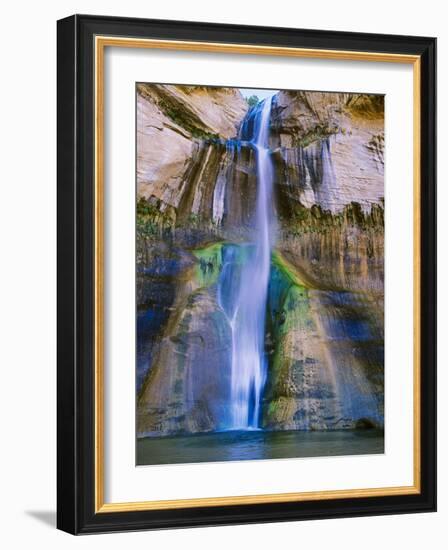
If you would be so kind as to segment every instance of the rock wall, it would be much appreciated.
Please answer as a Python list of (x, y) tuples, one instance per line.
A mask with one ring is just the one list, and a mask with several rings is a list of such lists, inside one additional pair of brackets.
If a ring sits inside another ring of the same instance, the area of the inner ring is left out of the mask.
[[(216, 180), (218, 167), (226, 150), (219, 141), (236, 136), (240, 124), (248, 108), (246, 103), (239, 91), (227, 88), (197, 87), (137, 84), (137, 195), (156, 202), (161, 212), (171, 208), (178, 209), (182, 202), (187, 202), (186, 207), (194, 206), (183, 195), (194, 196), (191, 187), (195, 187), (192, 179), (205, 177), (201, 187), (209, 189)], [(201, 198), (199, 193), (194, 204), (196, 211)], [(205, 180), (206, 173), (210, 179)]]
[(277, 184), (280, 212), (288, 211), (296, 202), (310, 209), (315, 204), (334, 213), (342, 211), (347, 204), (354, 202), (360, 204), (364, 210), (369, 211), (372, 205), (380, 203), (384, 196), (384, 109), (383, 96), (368, 96), (360, 94), (343, 94), (312, 92), (279, 92), (275, 99), (272, 118), (271, 135), (277, 167)]
[(218, 308), (214, 296), (205, 290), (196, 290), (189, 293), (182, 300), (179, 296), (172, 316), (165, 331), (154, 366), (143, 385), (139, 396), (137, 412), (137, 430), (140, 436), (198, 432), (204, 432), (224, 428), (222, 421), (229, 406), (231, 363), (231, 350), (230, 331), (222, 311)]
[(267, 348), (270, 355), (268, 380), (265, 390), (262, 424), (265, 428), (272, 429), (328, 430), (354, 428), (365, 426), (380, 427), (384, 424), (382, 326), (375, 297), (365, 292), (356, 293), (345, 290), (329, 290), (311, 283), (307, 272), (301, 273), (279, 254), (274, 254), (268, 304)]

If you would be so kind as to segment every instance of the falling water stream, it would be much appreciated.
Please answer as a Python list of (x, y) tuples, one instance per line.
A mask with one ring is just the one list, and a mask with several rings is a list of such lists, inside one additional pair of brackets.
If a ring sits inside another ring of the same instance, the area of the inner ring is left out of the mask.
[(255, 107), (251, 145), (255, 151), (257, 175), (257, 196), (253, 222), (252, 242), (245, 245), (235, 245), (225, 252), (222, 282), (218, 291), (221, 305), (228, 316), (232, 337), (231, 399), (228, 427), (234, 430), (251, 430), (259, 428), (260, 406), (266, 375), (266, 362), (264, 348), (265, 320), (274, 220), (272, 201), (273, 169), (269, 148), (269, 126), (272, 98), (267, 98)]

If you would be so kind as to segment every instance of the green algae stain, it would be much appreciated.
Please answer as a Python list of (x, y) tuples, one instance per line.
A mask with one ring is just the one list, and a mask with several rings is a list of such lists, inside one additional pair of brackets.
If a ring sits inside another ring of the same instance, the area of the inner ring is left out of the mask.
[(291, 285), (287, 294), (282, 311), (285, 311), (285, 321), (281, 327), (281, 334), (286, 334), (294, 329), (306, 330), (308, 325), (309, 317), (309, 297), (307, 288), (297, 285)]
[(276, 340), (293, 329), (304, 329), (308, 327), (309, 315), (309, 287), (303, 280), (297, 272), (278, 252), (274, 252), (272, 258), (271, 273), (269, 287), (268, 310), (268, 316), (273, 334)]
[(286, 405), (278, 396), (282, 396), (286, 399), (290, 392), (289, 388), (297, 360), (293, 346), (294, 339), (290, 336), (298, 333), (307, 334), (312, 333), (315, 329), (310, 310), (310, 293), (311, 287), (301, 278), (299, 273), (276, 251), (272, 256), (267, 315), (267, 327), (273, 342), (269, 375), (271, 389), (278, 398), (271, 401), (265, 412), (265, 420), (268, 424), (282, 416), (283, 410)]
[(238, 244), (234, 244), (226, 242), (218, 242), (192, 251), (197, 261), (194, 274), (195, 279), (198, 284), (200, 289), (207, 288), (217, 283), (223, 266), (223, 259), (225, 256), (225, 250), (233, 249), (235, 252), (231, 261), (235, 264), (237, 270), (248, 260), (253, 251), (253, 245)]
[(218, 279), (222, 266), (222, 253), (223, 243), (215, 243), (203, 248), (194, 250), (193, 253), (198, 261), (195, 268), (195, 278), (201, 288), (206, 288), (216, 283)]
[(292, 284), (294, 284), (305, 287), (307, 285), (292, 265), (277, 251), (273, 251), (271, 260), (272, 268), (278, 271), (280, 275)]

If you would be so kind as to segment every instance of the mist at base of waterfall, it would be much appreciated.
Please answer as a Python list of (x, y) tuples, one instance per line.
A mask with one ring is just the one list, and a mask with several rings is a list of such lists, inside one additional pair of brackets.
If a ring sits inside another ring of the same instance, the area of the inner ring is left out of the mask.
[(278, 431), (272, 432), (260, 430), (246, 431), (230, 431), (168, 437), (150, 437), (137, 440), (137, 465), (176, 464), (206, 462), (237, 461), (263, 459), (302, 458), (380, 454), (384, 454), (384, 431), (371, 429), (369, 430), (307, 431)]

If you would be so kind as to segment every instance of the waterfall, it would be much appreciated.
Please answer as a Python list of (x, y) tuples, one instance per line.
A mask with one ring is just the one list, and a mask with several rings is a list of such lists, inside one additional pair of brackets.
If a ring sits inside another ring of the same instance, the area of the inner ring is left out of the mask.
[(243, 245), (228, 245), (224, 254), (221, 281), (218, 290), (218, 299), (229, 320), (232, 336), (231, 401), (228, 423), (229, 429), (255, 429), (259, 427), (260, 406), (267, 368), (264, 349), (265, 321), (268, 285), (271, 259), (272, 237), (274, 231), (273, 196), (272, 192), (273, 180), (273, 167), (269, 149), (269, 126), (272, 98), (267, 98), (256, 106), (249, 114), (253, 128), (250, 143), (255, 153), (257, 181), (257, 194), (255, 210), (253, 218), (251, 242)]

